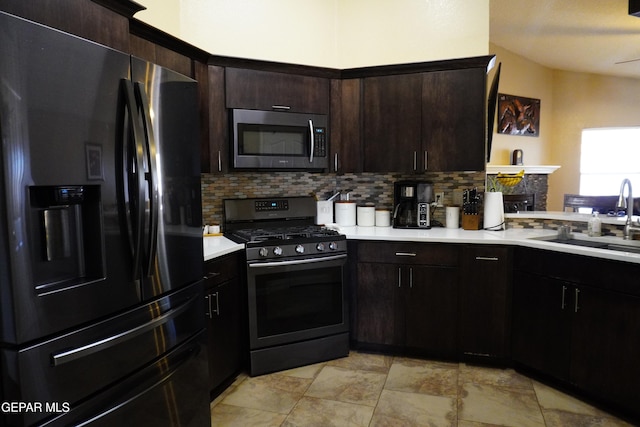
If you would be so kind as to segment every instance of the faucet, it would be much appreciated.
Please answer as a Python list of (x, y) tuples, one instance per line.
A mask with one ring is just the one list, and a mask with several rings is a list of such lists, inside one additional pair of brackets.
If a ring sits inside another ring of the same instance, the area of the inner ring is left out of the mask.
[[(634, 224), (632, 220), (633, 210), (633, 203), (632, 187), (631, 183), (629, 179), (625, 178), (621, 184), (620, 191), (618, 199), (617, 208), (622, 210), (626, 208), (626, 221), (624, 229), (623, 238), (627, 240), (631, 239), (633, 232), (640, 232), (640, 223)], [(628, 186), (628, 192), (626, 202), (624, 196), (624, 190), (625, 186)]]

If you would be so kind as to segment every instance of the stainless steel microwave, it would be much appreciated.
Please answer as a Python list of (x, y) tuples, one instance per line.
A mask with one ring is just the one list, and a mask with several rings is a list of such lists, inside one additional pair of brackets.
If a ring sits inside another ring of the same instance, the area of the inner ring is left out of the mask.
[(328, 158), (329, 154), (327, 128), (328, 116), (324, 115), (271, 111), (232, 109), (232, 136), (233, 168), (264, 169), (272, 169), (319, 170), (328, 168)]

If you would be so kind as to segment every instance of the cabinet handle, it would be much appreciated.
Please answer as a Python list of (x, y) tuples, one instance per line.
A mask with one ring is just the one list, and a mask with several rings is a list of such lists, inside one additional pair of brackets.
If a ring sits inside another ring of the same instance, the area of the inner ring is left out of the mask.
[(400, 289), (401, 285), (401, 269), (402, 268), (398, 267), (398, 286)]
[(206, 280), (214, 278), (221, 275), (223, 273), (217, 272), (209, 272), (205, 274), (204, 279)]
[(215, 311), (214, 309), (213, 314), (215, 314), (218, 316), (220, 316), (219, 301), (219, 292), (217, 292), (213, 295), (215, 295), (216, 305)]
[(417, 169), (417, 151), (413, 151), (413, 170), (416, 171)]
[(222, 172), (222, 163), (221, 156), (221, 152), (219, 149), (218, 154), (218, 172)]
[(338, 153), (335, 153), (334, 158), (334, 171), (337, 172), (338, 172)]
[(212, 295), (206, 295), (205, 297), (207, 304), (205, 314), (206, 317), (210, 319), (212, 318), (211, 296)]
[(580, 290), (577, 288), (575, 288), (575, 298), (574, 313), (577, 313), (579, 309), (579, 296)]
[(562, 310), (564, 310), (566, 306), (566, 298), (565, 300), (566, 294), (567, 286), (564, 286), (563, 284), (562, 289), (561, 307)]
[[(214, 314), (219, 316), (220, 315), (219, 306), (219, 292), (215, 292), (217, 293), (205, 295), (205, 297), (207, 301), (207, 311), (205, 312), (205, 316), (210, 319), (212, 319), (214, 315)], [(212, 300), (215, 295), (215, 309), (213, 308), (213, 304)]]
[(396, 252), (395, 255), (398, 256), (406, 256), (415, 257), (416, 255), (416, 253), (404, 252)]
[(410, 276), (410, 280), (409, 285), (410, 283), (410, 288), (413, 288), (413, 270), (411, 266), (409, 270)]
[(475, 259), (479, 261), (499, 261), (499, 258), (497, 257), (488, 257), (476, 256)]
[(428, 153), (426, 149), (424, 152), (424, 170), (427, 171), (428, 169)]
[(272, 109), (274, 110), (287, 111), (291, 109), (291, 107), (290, 106), (280, 105), (272, 105)]

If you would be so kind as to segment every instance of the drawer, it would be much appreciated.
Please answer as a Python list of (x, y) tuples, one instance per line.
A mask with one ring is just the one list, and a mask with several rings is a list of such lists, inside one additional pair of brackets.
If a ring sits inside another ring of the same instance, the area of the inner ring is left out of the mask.
[(420, 243), (398, 242), (360, 242), (358, 246), (358, 262), (370, 262), (400, 264), (434, 265), (439, 266), (458, 266), (459, 248), (454, 245), (438, 243)]
[(239, 253), (235, 253), (207, 261), (204, 268), (205, 274), (205, 281), (204, 285), (205, 289), (218, 285), (239, 276), (241, 263), (241, 257)]

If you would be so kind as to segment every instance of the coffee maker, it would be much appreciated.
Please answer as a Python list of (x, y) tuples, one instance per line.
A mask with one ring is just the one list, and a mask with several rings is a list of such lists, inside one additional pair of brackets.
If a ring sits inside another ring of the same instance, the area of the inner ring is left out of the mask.
[(430, 205), (433, 200), (433, 186), (431, 183), (422, 181), (399, 181), (394, 184), (394, 200), (393, 223), (393, 228), (415, 228), (426, 229), (431, 228), (430, 213)]

